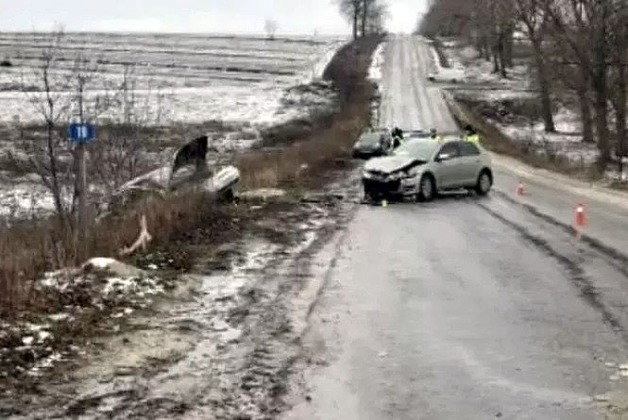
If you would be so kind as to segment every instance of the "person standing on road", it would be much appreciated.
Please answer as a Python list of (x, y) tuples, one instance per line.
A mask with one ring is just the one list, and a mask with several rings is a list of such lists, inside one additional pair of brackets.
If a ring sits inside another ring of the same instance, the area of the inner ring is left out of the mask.
[(396, 148), (400, 146), (403, 138), (403, 131), (398, 127), (396, 127), (392, 130), (393, 148)]
[(432, 140), (436, 141), (440, 143), (442, 141), (441, 137), (437, 134), (437, 130), (435, 128), (431, 128), (430, 131), (429, 139)]
[(472, 126), (468, 124), (468, 125), (465, 126), (465, 134), (463, 138), (466, 141), (473, 143), (478, 146), (480, 145), (480, 139), (479, 135)]
[(403, 132), (399, 127), (395, 127), (392, 131), (391, 133), (392, 137), (397, 137), (401, 139), (402, 137), (403, 139)]

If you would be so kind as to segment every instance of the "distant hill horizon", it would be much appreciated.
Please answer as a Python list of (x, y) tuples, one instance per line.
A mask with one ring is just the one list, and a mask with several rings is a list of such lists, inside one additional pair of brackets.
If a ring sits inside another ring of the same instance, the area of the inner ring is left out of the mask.
[[(136, 31), (130, 30), (122, 31), (118, 30), (112, 31), (63, 30), (64, 33), (70, 35), (74, 34), (89, 35), (118, 35), (122, 36), (141, 35), (183, 36), (190, 37), (232, 38), (247, 38), (258, 39), (269, 38), (264, 32), (205, 32), (192, 31), (188, 32), (172, 31)], [(276, 33), (273, 40), (308, 38), (347, 38), (351, 36), (348, 33), (338, 34), (316, 33)], [(57, 32), (53, 30), (0, 30), (0, 33), (21, 35), (30, 34), (51, 34)]]

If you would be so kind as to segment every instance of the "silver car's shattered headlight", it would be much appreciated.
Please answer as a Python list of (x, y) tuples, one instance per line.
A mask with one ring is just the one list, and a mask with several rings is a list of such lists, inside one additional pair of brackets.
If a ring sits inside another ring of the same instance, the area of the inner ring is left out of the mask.
[(411, 178), (416, 174), (405, 171), (398, 171), (394, 173), (393, 173), (388, 176), (388, 179), (393, 181)]

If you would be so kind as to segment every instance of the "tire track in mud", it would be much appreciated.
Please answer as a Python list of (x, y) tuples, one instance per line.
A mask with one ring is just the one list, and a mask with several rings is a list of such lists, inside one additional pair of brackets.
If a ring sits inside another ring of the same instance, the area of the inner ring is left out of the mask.
[(601, 296), (593, 281), (586, 273), (581, 262), (576, 261), (560, 252), (547, 240), (531, 232), (524, 226), (504, 216), (494, 209), (487, 205), (479, 201), (475, 201), (476, 205), (485, 211), (494, 218), (515, 231), (526, 241), (532, 245), (545, 255), (555, 260), (565, 271), (569, 279), (579, 291), (581, 297), (586, 303), (600, 314), (604, 323), (611, 327), (614, 332), (621, 336), (624, 341), (628, 344), (628, 332), (618, 317), (614, 315), (603, 301)]

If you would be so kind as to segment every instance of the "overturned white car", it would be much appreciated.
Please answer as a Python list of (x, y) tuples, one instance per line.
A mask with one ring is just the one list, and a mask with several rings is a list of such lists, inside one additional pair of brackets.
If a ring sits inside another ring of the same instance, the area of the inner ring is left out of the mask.
[(235, 166), (227, 165), (212, 169), (207, 163), (206, 158), (208, 147), (208, 136), (202, 136), (188, 143), (176, 152), (170, 165), (159, 168), (138, 177), (122, 185), (115, 194), (119, 198), (123, 198), (135, 191), (150, 191), (162, 194), (190, 186), (199, 187), (203, 190), (219, 198), (233, 199), (234, 190), (240, 179), (240, 172)]

